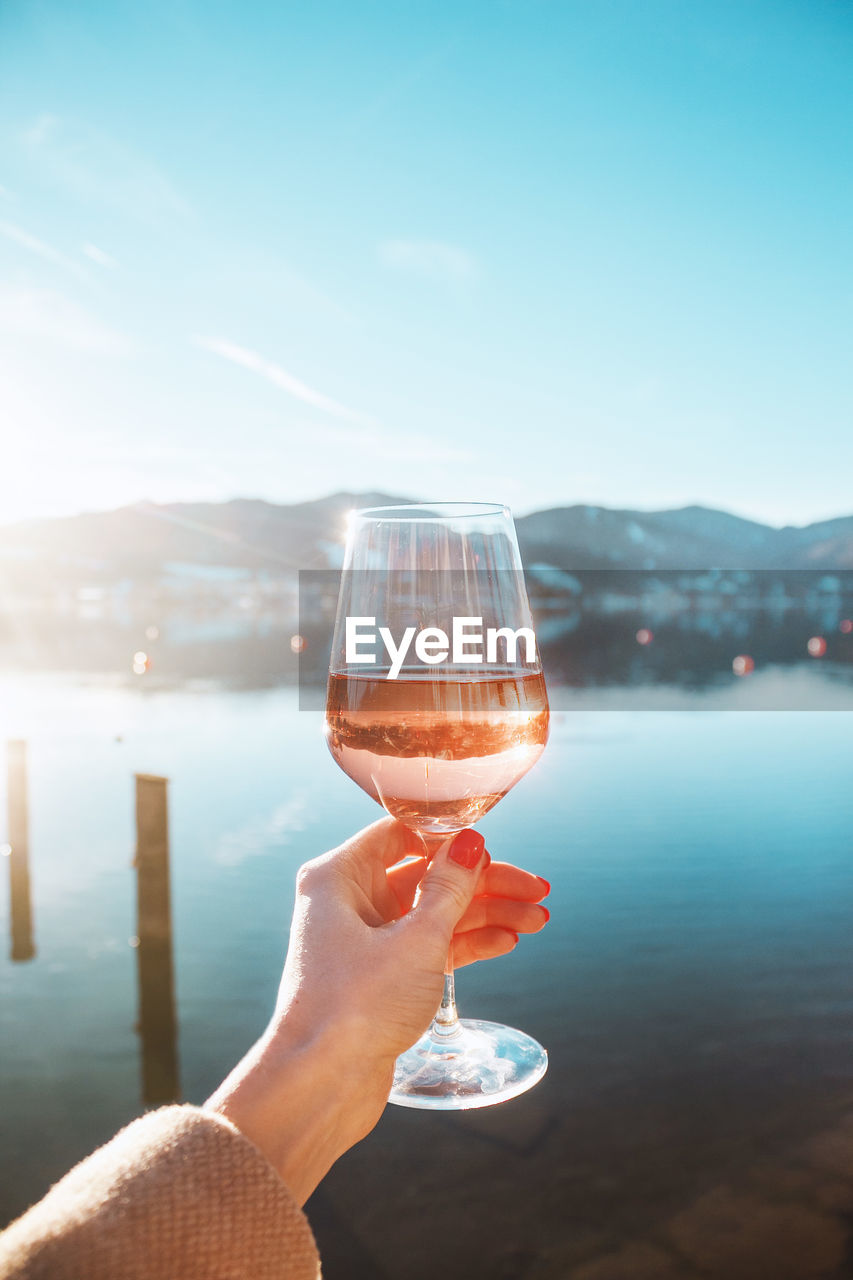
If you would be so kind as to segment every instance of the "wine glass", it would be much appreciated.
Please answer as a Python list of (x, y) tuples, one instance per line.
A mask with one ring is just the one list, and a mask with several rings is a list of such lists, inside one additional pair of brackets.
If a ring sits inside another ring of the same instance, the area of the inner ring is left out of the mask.
[[(549, 710), (512, 517), (505, 506), (473, 503), (430, 503), (358, 510), (351, 515), (331, 656), (326, 711), (326, 740), (338, 765), (391, 815), (420, 834), (429, 858), (456, 833), (485, 815), (538, 760), (548, 739)], [(547, 1054), (539, 1043), (522, 1032), (494, 1023), (457, 1017), (451, 953), (440, 1007), (426, 1035), (398, 1059), (389, 1101), (409, 1107), (453, 1109), (479, 1107), (507, 1100), (534, 1085), (547, 1069)]]

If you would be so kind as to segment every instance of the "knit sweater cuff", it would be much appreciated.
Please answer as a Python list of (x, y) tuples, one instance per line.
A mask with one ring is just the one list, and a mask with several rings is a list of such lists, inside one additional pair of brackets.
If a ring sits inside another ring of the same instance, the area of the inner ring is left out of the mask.
[(0, 1280), (154, 1280), (317, 1280), (320, 1262), (308, 1222), (283, 1182), (259, 1150), (223, 1117), (191, 1106), (170, 1106), (143, 1116), (72, 1170), (42, 1199), (0, 1237)]

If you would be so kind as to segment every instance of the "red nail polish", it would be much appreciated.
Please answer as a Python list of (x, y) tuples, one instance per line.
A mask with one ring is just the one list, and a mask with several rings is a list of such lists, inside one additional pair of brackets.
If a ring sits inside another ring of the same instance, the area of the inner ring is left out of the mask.
[(551, 885), (544, 877), (539, 876), (535, 877), (545, 886), (545, 895), (542, 896), (547, 896), (551, 891)]
[(545, 907), (539, 904), (541, 908), (545, 913), (545, 923), (549, 922), (551, 917), (550, 911)]
[(456, 834), (449, 851), (449, 859), (468, 870), (473, 870), (479, 864), (485, 845), (484, 837), (479, 833), (471, 829), (466, 829)]

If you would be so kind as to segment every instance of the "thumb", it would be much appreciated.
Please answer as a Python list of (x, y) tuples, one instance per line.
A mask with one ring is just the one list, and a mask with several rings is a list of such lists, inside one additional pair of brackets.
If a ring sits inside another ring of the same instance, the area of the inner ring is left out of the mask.
[(430, 862), (420, 885), (418, 899), (410, 915), (414, 920), (440, 928), (449, 944), (456, 925), (468, 907), (474, 895), (480, 873), (489, 860), (483, 835), (471, 829), (465, 829), (443, 844)]

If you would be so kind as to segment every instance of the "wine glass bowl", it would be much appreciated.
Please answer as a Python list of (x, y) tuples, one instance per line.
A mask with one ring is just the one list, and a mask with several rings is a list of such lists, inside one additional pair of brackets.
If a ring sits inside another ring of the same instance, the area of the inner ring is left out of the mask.
[[(504, 506), (472, 503), (432, 503), (358, 511), (351, 518), (330, 662), (325, 729), (329, 749), (342, 770), (391, 815), (422, 835), (429, 856), (454, 833), (479, 821), (540, 758), (548, 737), (549, 709), (512, 517)], [(399, 1060), (390, 1100), (408, 1106), (454, 1108), (489, 1105), (527, 1089), (546, 1071), (547, 1054), (535, 1040), (508, 1027), (456, 1018), (452, 966), (449, 962), (442, 1005), (429, 1032)]]
[(391, 815), (425, 836), (453, 833), (477, 822), (517, 783), (542, 754), (548, 735), (548, 703), (541, 671), (527, 675), (485, 676), (464, 682), (426, 677), (401, 684), (379, 677), (330, 675), (325, 736), (338, 765)]

